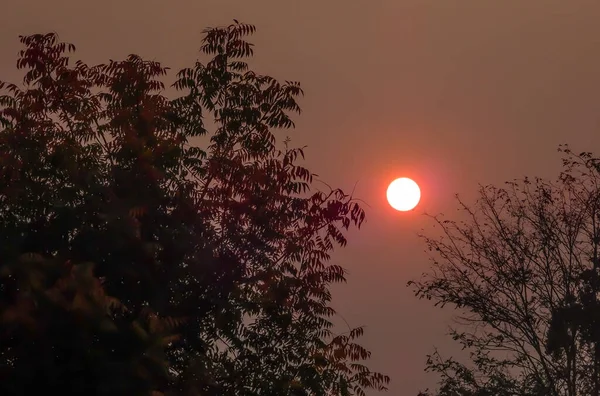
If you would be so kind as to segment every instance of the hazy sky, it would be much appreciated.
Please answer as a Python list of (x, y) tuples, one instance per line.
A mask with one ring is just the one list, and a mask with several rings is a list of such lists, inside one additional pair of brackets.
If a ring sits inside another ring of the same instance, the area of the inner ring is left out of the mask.
[[(418, 389), (433, 385), (433, 378), (423, 373), (426, 354), (436, 346), (450, 352), (454, 350), (445, 334), (448, 314), (416, 300), (404, 284), (428, 268), (423, 245), (414, 234), (430, 224), (420, 213), (455, 212), (455, 192), (472, 199), (478, 183), (498, 183), (525, 175), (555, 176), (560, 164), (556, 146), (568, 142), (575, 151), (590, 150), (600, 153), (600, 97), (600, 1), (553, 0), (462, 0), (323, 0), (319, 1), (203, 0), (0, 0), (0, 79), (16, 81), (15, 59), (20, 48), (17, 35), (57, 31), (63, 40), (77, 45), (79, 58), (89, 63), (98, 63), (135, 53), (179, 70), (195, 60), (204, 27), (229, 24), (233, 18), (256, 25), (254, 70), (302, 83), (307, 96), (302, 100), (303, 115), (297, 119), (297, 130), (291, 134), (295, 145), (307, 145), (307, 165), (330, 184), (351, 190), (357, 181), (356, 195), (369, 202), (368, 223), (334, 259), (350, 270), (349, 284), (336, 290), (336, 306), (352, 325), (368, 325), (364, 342), (373, 352), (372, 367), (392, 375), (391, 395), (415, 395)], [(409, 175), (421, 185), (424, 199), (414, 214), (396, 213), (385, 204), (385, 189), (392, 178)]]

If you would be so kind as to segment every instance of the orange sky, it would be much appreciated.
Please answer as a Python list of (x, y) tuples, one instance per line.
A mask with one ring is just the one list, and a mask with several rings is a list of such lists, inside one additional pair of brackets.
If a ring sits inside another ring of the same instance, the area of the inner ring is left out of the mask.
[[(230, 23), (233, 18), (257, 25), (255, 70), (280, 78), (301, 81), (307, 95), (302, 102), (304, 111), (292, 136), (295, 145), (307, 145), (308, 166), (330, 184), (350, 190), (358, 180), (355, 193), (370, 204), (366, 227), (352, 236), (348, 248), (336, 254), (335, 261), (350, 269), (350, 284), (337, 289), (336, 307), (352, 325), (368, 325), (364, 342), (374, 353), (373, 367), (392, 375), (391, 395), (415, 395), (418, 389), (432, 385), (432, 378), (423, 373), (425, 356), (436, 345), (449, 352), (455, 351), (444, 336), (448, 314), (416, 300), (404, 285), (428, 267), (423, 245), (414, 234), (431, 223), (419, 215), (422, 211), (455, 213), (454, 193), (472, 198), (478, 183), (496, 183), (525, 175), (554, 176), (560, 164), (556, 146), (568, 142), (575, 151), (600, 149), (600, 136), (597, 132), (600, 120), (600, 2), (593, 0), (463, 0), (300, 0), (100, 0), (2, 0), (0, 19), (0, 79), (16, 80), (15, 61), (19, 46), (17, 35), (57, 31), (63, 40), (77, 44), (79, 57), (90, 63), (98, 63), (135, 53), (179, 70), (195, 59), (202, 28)], [(421, 185), (423, 200), (416, 213), (396, 213), (385, 204), (385, 189), (392, 178), (408, 175)]]

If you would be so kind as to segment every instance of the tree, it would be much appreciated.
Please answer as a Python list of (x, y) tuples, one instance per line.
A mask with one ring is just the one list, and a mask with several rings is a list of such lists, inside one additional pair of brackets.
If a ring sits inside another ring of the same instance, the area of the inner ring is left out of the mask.
[[(93, 394), (147, 394), (154, 392), (176, 395), (364, 395), (366, 389), (385, 390), (389, 378), (360, 364), (371, 354), (353, 341), (363, 333), (360, 328), (343, 335), (332, 332), (331, 283), (346, 281), (343, 267), (328, 264), (333, 248), (346, 245), (344, 231), (363, 222), (365, 214), (354, 198), (337, 189), (322, 192), (313, 186), (314, 174), (297, 163), (304, 150), (278, 144), (273, 131), (294, 127), (290, 114), (301, 112), (296, 98), (302, 94), (299, 84), (253, 73), (246, 61), (254, 49), (244, 38), (256, 31), (253, 26), (236, 22), (228, 27), (207, 29), (200, 52), (211, 59), (180, 71), (173, 85), (182, 95), (171, 100), (162, 94), (167, 68), (131, 54), (126, 60), (91, 67), (80, 61), (70, 64), (68, 54), (75, 46), (60, 42), (55, 34), (20, 37), (24, 47), (16, 66), (26, 71), (22, 86), (0, 82), (8, 93), (0, 98), (0, 178), (0, 272), (6, 281), (0, 284), (0, 317), (2, 394), (21, 394), (44, 390)], [(214, 126), (207, 148), (194, 144), (195, 138), (208, 134), (207, 118)]]
[(508, 183), (505, 188), (482, 187), (476, 204), (471, 207), (459, 200), (466, 221), (454, 221), (438, 216), (433, 218), (442, 231), (440, 236), (423, 236), (431, 253), (432, 269), (418, 281), (409, 283), (418, 297), (433, 300), (437, 306), (451, 305), (459, 310), (458, 325), (450, 335), (470, 352), (470, 364), (463, 364), (451, 358), (446, 360), (437, 352), (428, 357), (427, 369), (442, 375), (438, 395), (554, 395), (559, 396), (598, 395), (600, 354), (598, 294), (600, 284), (598, 276), (598, 251), (600, 240), (600, 161), (590, 153), (574, 154), (565, 146), (560, 149), (564, 154), (563, 170), (556, 182), (526, 179)]

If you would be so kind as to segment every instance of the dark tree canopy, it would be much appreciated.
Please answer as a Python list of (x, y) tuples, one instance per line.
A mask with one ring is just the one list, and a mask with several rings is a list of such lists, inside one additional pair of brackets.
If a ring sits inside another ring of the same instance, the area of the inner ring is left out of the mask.
[[(292, 114), (301, 112), (296, 99), (303, 93), (298, 83), (279, 80), (252, 72), (246, 62), (254, 47), (244, 39), (256, 29), (238, 22), (227, 27), (206, 30), (200, 53), (209, 58), (179, 72), (173, 86), (181, 95), (173, 99), (163, 96), (168, 68), (134, 55), (96, 67), (69, 60), (75, 46), (60, 42), (55, 34), (21, 37), (23, 47), (16, 66), (25, 72), (22, 86), (0, 82), (5, 95), (0, 97), (0, 395), (49, 393), (99, 395), (130, 394), (266, 396), (273, 395), (364, 395), (367, 389), (384, 390), (389, 378), (362, 365), (371, 354), (354, 341), (363, 334), (361, 327), (341, 335), (332, 332), (330, 284), (345, 281), (344, 268), (328, 263), (334, 247), (346, 245), (345, 231), (364, 222), (364, 212), (352, 197), (337, 189), (322, 192), (313, 185), (314, 174), (297, 163), (304, 152), (276, 142), (275, 131), (293, 127)], [(199, 136), (211, 137), (206, 148), (196, 145)]]
[(471, 361), (467, 364), (444, 358), (437, 352), (428, 357), (427, 368), (442, 375), (438, 395), (462, 395), (467, 396), (508, 395), (597, 396), (600, 391), (600, 306), (597, 298), (600, 288), (599, 265), (600, 229), (600, 160), (589, 153), (574, 154), (566, 146), (561, 148), (564, 168), (557, 180), (553, 182), (540, 179), (511, 182), (505, 188), (481, 187), (479, 199), (472, 207), (460, 202), (465, 221), (455, 221), (435, 218), (442, 232), (440, 237), (424, 236), (432, 256), (432, 269), (419, 281), (411, 283), (418, 297), (432, 300), (437, 305), (450, 305), (460, 310), (459, 325), (452, 333), (452, 337), (470, 351)]

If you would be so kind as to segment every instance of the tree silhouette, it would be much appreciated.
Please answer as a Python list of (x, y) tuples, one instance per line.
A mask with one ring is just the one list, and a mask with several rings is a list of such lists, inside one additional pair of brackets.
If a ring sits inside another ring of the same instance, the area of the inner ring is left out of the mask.
[(598, 249), (600, 242), (600, 160), (588, 153), (574, 154), (565, 146), (560, 149), (564, 154), (564, 168), (556, 182), (529, 179), (508, 183), (506, 188), (481, 187), (479, 201), (472, 207), (460, 202), (466, 220), (458, 222), (435, 217), (436, 223), (441, 229), (441, 236), (423, 236), (431, 252), (432, 270), (419, 281), (410, 283), (418, 297), (433, 300), (439, 307), (449, 304), (460, 310), (459, 327), (452, 330), (451, 336), (470, 352), (471, 362), (467, 365), (452, 359), (445, 359), (437, 352), (428, 357), (427, 369), (442, 375), (438, 395), (554, 395), (559, 396), (597, 395), (599, 391), (600, 338), (598, 332)]
[[(75, 46), (59, 42), (55, 34), (20, 37), (24, 47), (16, 66), (25, 71), (23, 87), (0, 82), (7, 94), (0, 98), (0, 237), (0, 333), (2, 349), (0, 393), (9, 395), (54, 391), (69, 394), (270, 395), (364, 395), (367, 389), (384, 390), (389, 378), (360, 364), (371, 354), (353, 341), (363, 333), (361, 328), (339, 335), (332, 331), (331, 283), (346, 281), (343, 267), (328, 264), (333, 248), (347, 244), (343, 231), (362, 224), (365, 214), (353, 198), (340, 190), (320, 191), (313, 186), (314, 173), (296, 163), (304, 151), (277, 144), (273, 131), (294, 127), (290, 114), (301, 112), (296, 98), (303, 93), (298, 83), (278, 81), (251, 71), (246, 61), (254, 48), (245, 40), (256, 28), (237, 22), (227, 27), (206, 30), (200, 53), (210, 59), (180, 71), (173, 86), (181, 95), (171, 100), (162, 94), (167, 68), (134, 55), (94, 67), (68, 59)], [(198, 147), (196, 137), (210, 136), (208, 147)]]

